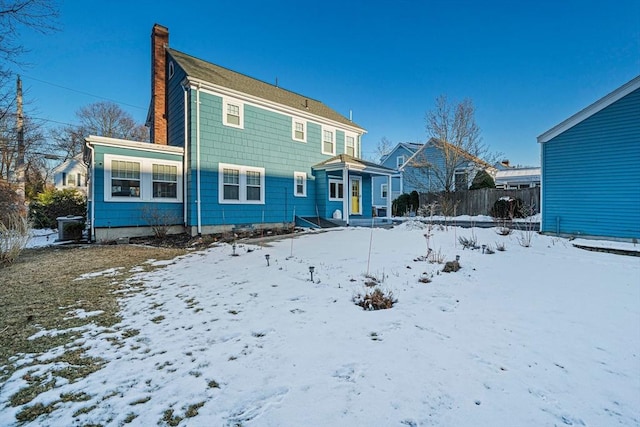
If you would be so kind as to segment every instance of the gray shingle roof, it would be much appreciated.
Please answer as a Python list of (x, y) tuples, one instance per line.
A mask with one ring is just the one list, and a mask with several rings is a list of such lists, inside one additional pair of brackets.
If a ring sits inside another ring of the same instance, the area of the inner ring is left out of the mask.
[(336, 122), (364, 130), (363, 128), (319, 101), (245, 75), (205, 61), (173, 49), (167, 48), (167, 51), (188, 76), (230, 89), (241, 92), (308, 113), (316, 115)]

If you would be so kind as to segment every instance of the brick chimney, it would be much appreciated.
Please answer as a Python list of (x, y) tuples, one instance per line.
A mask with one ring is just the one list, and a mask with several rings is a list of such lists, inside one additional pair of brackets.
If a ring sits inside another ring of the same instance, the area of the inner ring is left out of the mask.
[(158, 144), (167, 145), (167, 130), (166, 73), (166, 48), (169, 42), (169, 29), (156, 23), (152, 28), (151, 41), (152, 54), (151, 59), (151, 109), (150, 138), (152, 143)]

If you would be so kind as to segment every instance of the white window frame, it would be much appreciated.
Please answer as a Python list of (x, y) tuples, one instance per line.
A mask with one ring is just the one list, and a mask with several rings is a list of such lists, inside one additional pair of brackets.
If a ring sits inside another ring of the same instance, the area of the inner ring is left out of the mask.
[[(307, 174), (304, 172), (294, 172), (294, 196), (297, 197), (306, 197), (307, 195)], [(297, 182), (298, 178), (302, 178), (303, 185), (303, 189), (302, 193), (298, 193), (298, 186)]]
[[(292, 118), (292, 140), (306, 143), (307, 141), (307, 121), (293, 117)], [(300, 138), (296, 137), (296, 124), (302, 124), (303, 128), (303, 138)]]
[[(328, 199), (331, 201), (343, 201), (344, 199), (344, 181), (340, 178), (330, 178), (328, 181)], [(332, 184), (336, 184), (336, 196), (340, 193), (338, 192), (339, 186), (343, 186), (343, 197), (331, 197), (331, 186)]]
[[(336, 147), (337, 143), (336, 138), (336, 133), (337, 133), (335, 129), (324, 126), (322, 126), (321, 131), (321, 152), (322, 154), (335, 156), (336, 154)], [(324, 145), (325, 147), (325, 132), (330, 132), (332, 136), (332, 151), (330, 152), (326, 151)]]
[(384, 183), (382, 184), (381, 185), (381, 197), (382, 199), (386, 199), (388, 196), (388, 183)]
[(348, 138), (352, 138), (353, 142), (353, 153), (352, 157), (357, 158), (359, 157), (357, 140), (357, 136), (354, 134), (349, 133), (345, 133), (345, 154), (348, 154)]
[[(238, 100), (232, 98), (228, 98), (224, 97), (222, 105), (222, 121), (225, 126), (232, 127), (240, 129), (244, 129), (244, 103)], [(239, 124), (230, 123), (228, 120), (228, 105), (238, 106)]]
[(405, 163), (406, 159), (404, 155), (402, 155), (396, 157), (396, 169), (400, 168), (404, 163)]
[[(218, 163), (218, 200), (219, 204), (265, 204), (265, 170), (264, 168), (222, 163)], [(224, 169), (231, 169), (239, 171), (239, 199), (228, 200), (224, 199)], [(260, 200), (247, 200), (247, 173), (248, 171), (260, 173)]]
[[(142, 202), (149, 203), (178, 203), (182, 202), (183, 194), (182, 195), (183, 183), (182, 162), (155, 158), (146, 158), (106, 154), (105, 153), (103, 162), (104, 168), (104, 201), (109, 202), (138, 203)], [(131, 162), (135, 162), (140, 164), (140, 197), (128, 197), (112, 196), (111, 189), (112, 185), (111, 166), (113, 160)], [(176, 198), (159, 198), (153, 197), (153, 164), (175, 166), (177, 169)]]

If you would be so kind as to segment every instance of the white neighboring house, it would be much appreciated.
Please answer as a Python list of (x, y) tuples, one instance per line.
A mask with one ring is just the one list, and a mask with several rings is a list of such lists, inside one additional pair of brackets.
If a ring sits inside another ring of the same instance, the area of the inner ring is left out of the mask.
[(86, 198), (87, 194), (87, 167), (83, 161), (82, 154), (78, 154), (74, 158), (69, 159), (52, 169), (54, 185), (57, 190), (67, 189), (75, 189), (81, 192)]
[(541, 167), (510, 167), (508, 161), (504, 161), (495, 165), (497, 171), (494, 176), (496, 188), (501, 189), (520, 189), (536, 187), (540, 187), (541, 177)]

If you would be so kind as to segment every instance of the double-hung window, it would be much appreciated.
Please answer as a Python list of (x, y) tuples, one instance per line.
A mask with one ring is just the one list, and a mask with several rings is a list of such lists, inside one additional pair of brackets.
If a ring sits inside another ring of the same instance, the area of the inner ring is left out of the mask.
[(336, 201), (343, 200), (344, 196), (344, 189), (343, 180), (331, 179), (329, 181), (329, 200)]
[(223, 103), (223, 124), (227, 126), (239, 128), (244, 128), (244, 106), (241, 102), (230, 99), (225, 99)]
[(223, 199), (226, 201), (240, 200), (240, 182), (239, 178), (240, 170), (232, 168), (223, 168)]
[(404, 155), (400, 155), (402, 156), (397, 156), (396, 160), (397, 160), (396, 168), (400, 168), (405, 162), (405, 160), (406, 160)]
[(119, 160), (111, 160), (111, 197), (120, 197), (141, 198), (141, 173), (140, 162)]
[[(104, 180), (105, 190), (105, 201), (116, 202), (155, 202), (174, 203), (182, 201), (182, 162), (175, 160), (165, 160), (104, 154), (105, 172)], [(84, 184), (84, 174), (77, 178), (82, 186)]]
[(292, 139), (296, 141), (306, 142), (306, 121), (294, 118), (292, 120)]
[(307, 177), (306, 173), (302, 172), (294, 172), (294, 196), (299, 197), (306, 197), (307, 187)]
[(388, 194), (388, 184), (381, 184), (381, 197), (385, 199), (387, 198)]
[(357, 156), (356, 152), (355, 137), (346, 134), (345, 139), (345, 148), (346, 154), (355, 157)]
[(152, 166), (152, 176), (153, 198), (177, 198), (177, 166), (160, 164), (154, 164)]
[(265, 200), (265, 169), (240, 165), (225, 164), (219, 163), (219, 203), (224, 204), (264, 204)]
[(322, 133), (322, 154), (335, 155), (335, 135), (334, 131), (329, 129), (323, 128)]

